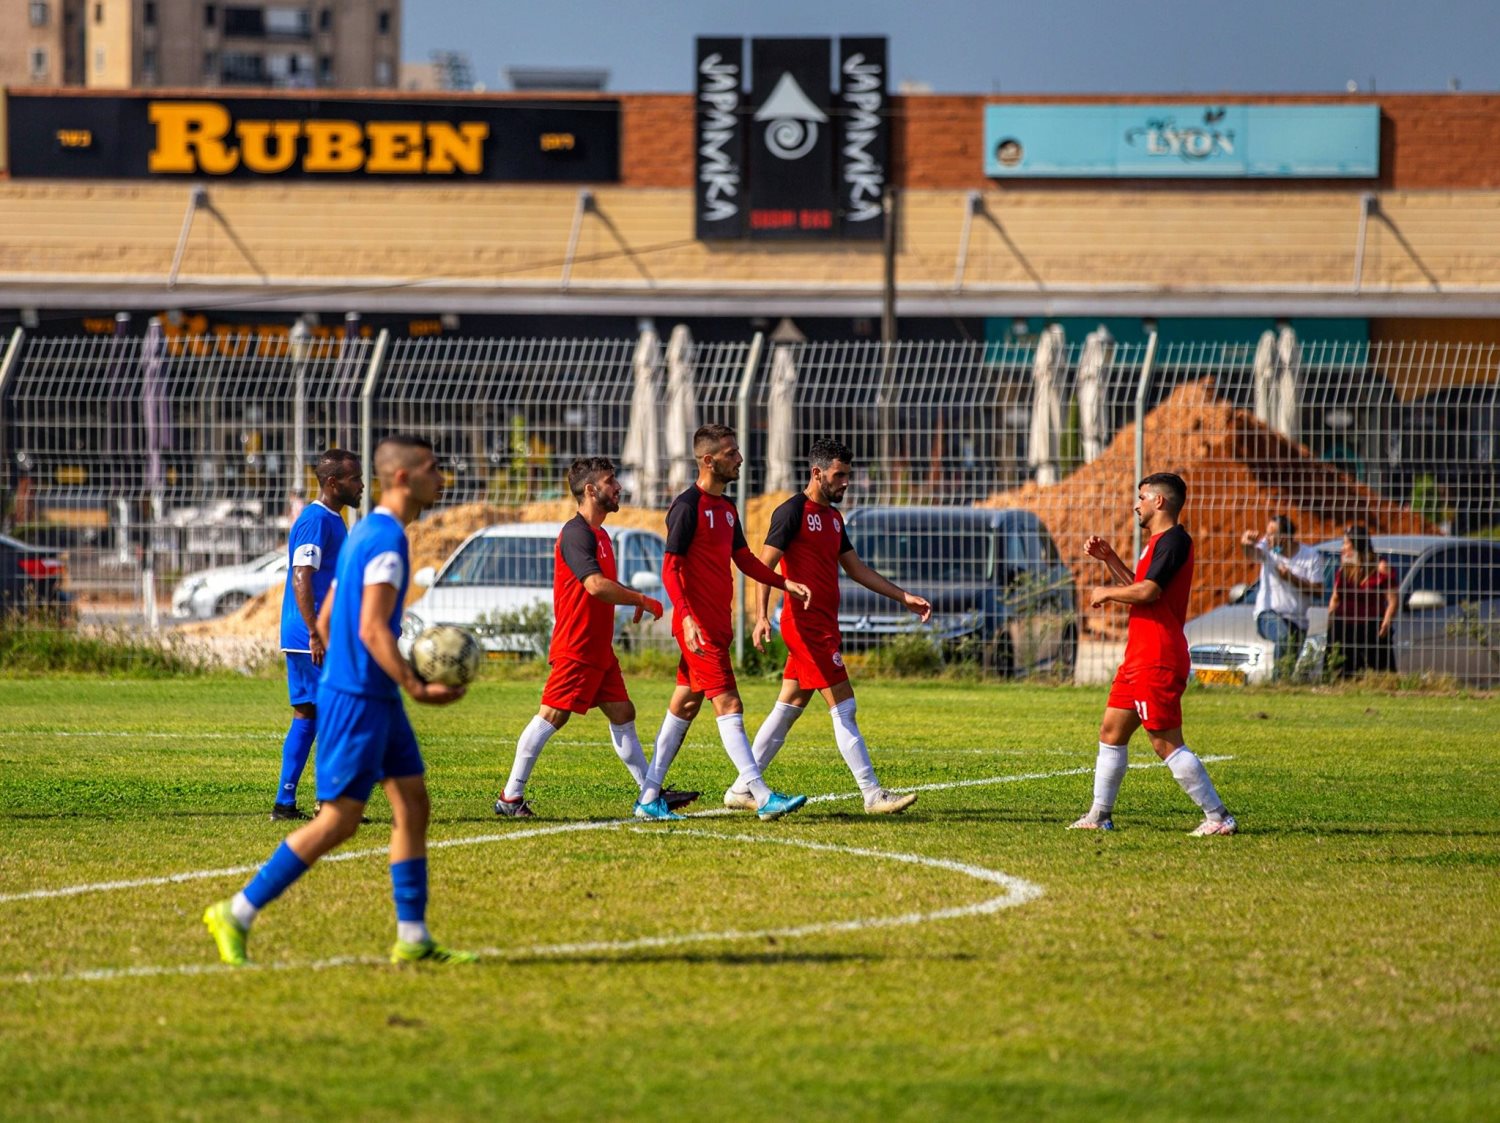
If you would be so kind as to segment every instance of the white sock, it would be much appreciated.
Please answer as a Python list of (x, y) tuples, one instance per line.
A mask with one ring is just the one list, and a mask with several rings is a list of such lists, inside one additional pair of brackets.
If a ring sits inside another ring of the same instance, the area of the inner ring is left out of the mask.
[(537, 714), (532, 718), (518, 739), (515, 756), (511, 772), (503, 793), (506, 800), (513, 801), (523, 798), (526, 784), (544, 745), (556, 731), (555, 727)]
[(744, 729), (743, 714), (726, 714), (716, 719), (721, 740), (732, 762), (738, 770), (737, 788), (748, 790), (755, 799), (758, 806), (764, 805), (769, 798), (770, 791), (763, 779)]
[[(804, 712), (804, 708), (778, 701), (758, 730), (752, 749), (757, 765), (763, 773), (780, 750), (792, 726)], [(736, 783), (736, 790), (745, 791)]]
[(861, 790), (867, 792), (878, 787), (878, 781), (864, 740), (856, 722), (856, 699), (851, 697), (829, 709), (839, 750)]
[(1128, 746), (1110, 744), (1100, 741), (1098, 745), (1098, 754), (1095, 767), (1093, 804), (1089, 815), (1098, 821), (1109, 817), (1115, 804), (1121, 784), (1128, 767)]
[(403, 942), (416, 944), (428, 942), (430, 937), (425, 921), (397, 921), (397, 939)]
[(637, 733), (634, 720), (623, 724), (610, 723), (611, 741), (616, 752), (630, 773), (638, 789), (643, 788), (646, 781), (647, 763)]
[(259, 909), (251, 903), (242, 891), (236, 893), (230, 904), (230, 911), (242, 928), (248, 930), (258, 914)]
[(1201, 761), (1187, 746), (1183, 745), (1165, 759), (1165, 763), (1183, 789), (1208, 818), (1217, 821), (1225, 818), (1225, 807)]
[(682, 744), (692, 722), (681, 718), (668, 711), (664, 716), (655, 744), (652, 758), (641, 793), (640, 799), (641, 803), (649, 803), (660, 797), (660, 792), (671, 764)]

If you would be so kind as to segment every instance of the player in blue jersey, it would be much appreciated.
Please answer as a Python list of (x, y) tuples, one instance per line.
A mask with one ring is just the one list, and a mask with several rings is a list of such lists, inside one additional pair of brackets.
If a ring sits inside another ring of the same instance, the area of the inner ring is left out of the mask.
[(426, 930), (428, 798), (422, 757), (399, 695), (403, 688), (417, 702), (445, 705), (464, 696), (464, 688), (424, 682), (399, 654), (396, 641), (409, 579), (409, 559), (405, 525), (436, 501), (443, 481), (431, 444), (418, 436), (389, 436), (378, 444), (373, 461), (381, 484), (381, 502), (349, 535), (340, 556), (334, 585), (316, 622), (327, 648), (317, 698), (320, 741), (315, 770), (320, 810), (312, 821), (294, 830), (240, 892), (209, 907), (203, 917), (225, 964), (245, 965), (248, 931), (259, 910), (280, 895), (318, 859), (355, 835), (374, 784), (381, 783), (393, 811), (390, 868), (397, 919), (397, 939), (390, 956), (392, 962), (467, 963), (476, 957), (438, 945)]
[(297, 806), (297, 789), (316, 735), (316, 693), (326, 648), (315, 627), (318, 613), (334, 578), (338, 557), (347, 535), (342, 509), (358, 502), (364, 492), (360, 460), (354, 453), (342, 450), (326, 450), (313, 469), (319, 484), (319, 498), (302, 511), (290, 530), (288, 574), (284, 591), (280, 643), (286, 662), (289, 699), (293, 715), (283, 746), (281, 776), (270, 818), (279, 821), (304, 821), (310, 817)]

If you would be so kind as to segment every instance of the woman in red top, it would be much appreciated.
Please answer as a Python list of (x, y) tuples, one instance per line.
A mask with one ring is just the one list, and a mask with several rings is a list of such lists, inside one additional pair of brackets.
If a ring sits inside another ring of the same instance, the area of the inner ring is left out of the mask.
[(1395, 670), (1392, 640), (1392, 626), (1398, 603), (1397, 588), (1388, 567), (1373, 550), (1368, 531), (1363, 525), (1355, 524), (1346, 528), (1341, 553), (1341, 566), (1335, 578), (1332, 597), (1329, 604), (1328, 631), (1331, 673), (1336, 677), (1353, 675), (1365, 670), (1391, 672)]

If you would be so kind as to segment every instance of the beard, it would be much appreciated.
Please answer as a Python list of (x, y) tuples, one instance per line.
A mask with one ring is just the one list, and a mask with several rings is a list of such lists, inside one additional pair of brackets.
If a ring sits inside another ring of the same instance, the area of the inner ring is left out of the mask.
[(598, 503), (606, 513), (614, 513), (619, 511), (621, 506), (618, 495), (614, 496), (607, 496), (602, 494), (598, 496)]

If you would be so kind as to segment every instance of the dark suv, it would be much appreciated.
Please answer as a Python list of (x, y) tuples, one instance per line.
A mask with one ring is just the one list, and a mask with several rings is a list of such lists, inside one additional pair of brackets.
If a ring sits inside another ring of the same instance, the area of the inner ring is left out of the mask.
[(1074, 581), (1045, 525), (1030, 511), (926, 507), (865, 507), (849, 512), (846, 525), (854, 548), (867, 564), (908, 590), (925, 597), (933, 604), (933, 617), (925, 627), (911, 613), (840, 575), (840, 626), (846, 651), (869, 647), (901, 634), (927, 631), (948, 650), (972, 651), (999, 675), (1017, 675), (1045, 671), (1071, 678), (1077, 659), (1077, 607)]
[(65, 617), (72, 614), (72, 598), (62, 587), (65, 569), (60, 553), (54, 550), (33, 546), (8, 536), (0, 535), (0, 613), (21, 612), (46, 612)]

